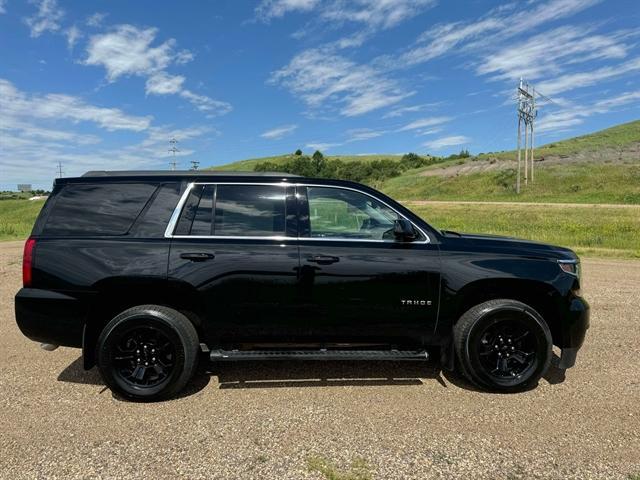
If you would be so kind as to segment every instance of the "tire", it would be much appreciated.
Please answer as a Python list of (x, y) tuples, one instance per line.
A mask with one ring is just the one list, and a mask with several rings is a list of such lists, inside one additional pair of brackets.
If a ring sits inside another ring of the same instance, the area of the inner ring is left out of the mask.
[(498, 299), (485, 302), (473, 307), (463, 314), (454, 327), (454, 346), (459, 362), (461, 373), (478, 386), (484, 389), (502, 392), (515, 392), (525, 390), (536, 385), (549, 367), (552, 356), (552, 338), (548, 325), (537, 311), (522, 302), (508, 299)]
[(196, 369), (199, 353), (199, 342), (197, 333), (192, 323), (182, 313), (166, 307), (154, 305), (140, 305), (124, 311), (111, 320), (101, 332), (97, 344), (96, 362), (105, 384), (114, 392), (128, 399), (151, 401), (170, 398), (182, 390), (192, 377)]

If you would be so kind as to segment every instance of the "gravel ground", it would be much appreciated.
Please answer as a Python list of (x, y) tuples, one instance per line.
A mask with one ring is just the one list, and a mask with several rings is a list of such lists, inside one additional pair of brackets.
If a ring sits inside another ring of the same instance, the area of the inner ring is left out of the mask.
[(334, 473), (352, 474), (351, 478), (491, 478), (626, 479), (640, 472), (640, 262), (584, 260), (585, 292), (592, 306), (592, 325), (576, 366), (565, 374), (554, 367), (535, 390), (515, 395), (490, 394), (476, 391), (459, 377), (442, 372), (432, 363), (317, 363), (227, 364), (197, 376), (182, 398), (157, 404), (128, 403), (115, 397), (103, 385), (96, 371), (83, 372), (78, 350), (63, 348), (47, 353), (21, 335), (14, 322), (13, 297), (21, 283), (20, 262), (22, 242), (0, 242), (0, 478), (190, 478), (323, 479)]

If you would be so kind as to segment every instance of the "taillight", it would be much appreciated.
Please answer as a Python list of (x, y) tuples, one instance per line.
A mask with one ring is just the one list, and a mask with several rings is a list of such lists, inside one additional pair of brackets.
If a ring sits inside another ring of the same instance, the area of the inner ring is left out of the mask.
[(36, 240), (30, 237), (26, 242), (24, 247), (23, 262), (23, 287), (30, 287), (32, 283), (32, 276), (33, 254), (36, 242)]

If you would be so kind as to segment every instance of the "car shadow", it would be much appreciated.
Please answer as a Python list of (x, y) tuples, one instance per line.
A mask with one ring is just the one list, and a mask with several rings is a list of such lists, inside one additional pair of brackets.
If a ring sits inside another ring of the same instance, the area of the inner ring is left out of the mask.
[[(267, 362), (249, 361), (240, 362), (214, 362), (201, 365), (191, 381), (178, 397), (180, 398), (192, 395), (202, 390), (209, 384), (212, 377), (217, 377), (218, 389), (269, 388), (347, 386), (402, 386), (421, 385), (430, 380), (436, 380), (442, 387), (447, 388), (440, 365), (434, 361), (292, 361), (288, 362), (276, 361)], [(93, 385), (105, 385), (96, 367), (84, 371), (82, 356), (67, 365), (57, 378), (58, 381), (71, 383)], [(462, 388), (470, 388), (468, 384), (461, 383)], [(446, 377), (454, 378), (447, 372)]]
[[(183, 398), (196, 394), (208, 386), (212, 377), (216, 377), (219, 389), (240, 389), (295, 388), (345, 386), (409, 386), (422, 385), (434, 379), (442, 388), (447, 388), (451, 385), (463, 389), (486, 394), (493, 394), (477, 387), (460, 374), (443, 369), (437, 361), (329, 361), (276, 361), (264, 362), (252, 361), (203, 363), (190, 382), (176, 398)], [(81, 356), (67, 366), (57, 377), (57, 381), (93, 385), (104, 385), (96, 366), (89, 370), (84, 370)], [(559, 358), (554, 354), (551, 367), (544, 377), (550, 384), (560, 383), (565, 380), (564, 370), (557, 368)], [(126, 400), (114, 394), (117, 400)], [(106, 385), (99, 393), (107, 391)]]

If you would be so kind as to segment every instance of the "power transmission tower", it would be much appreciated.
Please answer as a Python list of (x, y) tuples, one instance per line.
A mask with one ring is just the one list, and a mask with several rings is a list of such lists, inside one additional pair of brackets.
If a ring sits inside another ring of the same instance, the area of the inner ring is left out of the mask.
[(64, 172), (62, 168), (62, 164), (59, 160), (57, 167), (58, 174), (58, 178), (62, 178), (64, 173)]
[(517, 92), (518, 129), (517, 142), (517, 157), (518, 161), (516, 187), (516, 194), (521, 192), (522, 148), (521, 142), (522, 128), (524, 125), (524, 180), (526, 186), (529, 182), (529, 170), (531, 173), (531, 180), (533, 183), (534, 155), (533, 143), (534, 137), (534, 122), (537, 115), (537, 111), (535, 97), (537, 93), (534, 88), (521, 78), (519, 84)]
[(171, 146), (167, 152), (172, 153), (172, 160), (170, 163), (171, 170), (176, 170), (176, 161), (175, 157), (176, 153), (180, 151), (176, 146), (178, 142), (175, 138), (176, 137), (172, 137), (169, 141), (169, 142)]
[(192, 164), (191, 170), (197, 170), (200, 162), (196, 160), (191, 160), (191, 164)]

